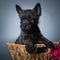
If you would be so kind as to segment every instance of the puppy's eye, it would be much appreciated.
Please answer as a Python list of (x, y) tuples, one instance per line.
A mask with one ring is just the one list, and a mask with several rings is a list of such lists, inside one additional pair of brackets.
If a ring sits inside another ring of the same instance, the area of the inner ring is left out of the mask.
[(22, 17), (23, 21), (25, 18), (26, 17)]
[(22, 21), (23, 20), (27, 18), (24, 16), (21, 17)]

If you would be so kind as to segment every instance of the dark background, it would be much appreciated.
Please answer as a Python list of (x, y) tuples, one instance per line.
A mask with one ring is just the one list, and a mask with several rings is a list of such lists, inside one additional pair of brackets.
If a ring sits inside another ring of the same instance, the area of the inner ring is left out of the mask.
[(16, 11), (15, 6), (16, 4), (20, 5), (23, 9), (31, 9), (35, 6), (37, 2), (41, 3), (42, 12), (42, 16), (40, 18), (39, 24), (39, 28), (40, 28), (43, 35), (47, 38), (52, 41), (59, 41), (60, 39), (60, 0), (0, 0), (0, 60), (12, 60), (7, 46), (6, 43), (9, 42), (14, 42), (16, 40), (20, 33), (20, 27), (19, 29), (20, 23), (19, 24), (20, 21), (18, 15)]

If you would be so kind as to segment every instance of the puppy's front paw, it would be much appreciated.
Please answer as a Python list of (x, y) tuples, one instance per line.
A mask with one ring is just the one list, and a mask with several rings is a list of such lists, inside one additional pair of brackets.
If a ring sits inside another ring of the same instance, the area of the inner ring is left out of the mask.
[(54, 44), (51, 42), (49, 42), (48, 45), (48, 47), (54, 49)]
[(29, 46), (31, 45), (27, 46), (26, 47), (26, 51), (29, 53), (33, 53), (35, 49), (34, 46)]

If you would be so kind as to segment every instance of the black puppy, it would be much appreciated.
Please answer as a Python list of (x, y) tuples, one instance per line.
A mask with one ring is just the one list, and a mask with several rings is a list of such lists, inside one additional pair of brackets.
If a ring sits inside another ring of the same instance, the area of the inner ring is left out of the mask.
[[(41, 16), (41, 7), (40, 3), (37, 3), (35, 7), (33, 9), (29, 9), (25, 10), (21, 9), (22, 8), (17, 5), (16, 4), (16, 9), (18, 13), (21, 20), (21, 27), (20, 25), (21, 29), (21, 33), (19, 37), (18, 38), (15, 43), (19, 44), (23, 44), (26, 45), (26, 50), (30, 53), (31, 53), (35, 52), (35, 48), (37, 48), (33, 45), (37, 44), (41, 44), (42, 43), (46, 45), (48, 49), (48, 46), (50, 48), (54, 48), (54, 47), (53, 43), (44, 37), (42, 35), (38, 27), (39, 16)], [(38, 51), (37, 50), (37, 52), (38, 52)]]

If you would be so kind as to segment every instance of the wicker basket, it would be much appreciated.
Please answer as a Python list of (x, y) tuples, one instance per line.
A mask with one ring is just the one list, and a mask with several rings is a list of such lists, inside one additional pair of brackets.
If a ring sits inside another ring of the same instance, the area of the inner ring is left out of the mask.
[[(22, 45), (9, 42), (10, 43), (7, 43), (9, 50), (13, 59), (14, 60), (49, 60), (50, 56), (49, 54), (51, 50), (50, 48), (46, 49), (46, 51), (42, 53), (36, 54), (37, 53), (29, 54), (26, 50), (25, 45)], [(43, 44), (36, 44), (37, 48), (41, 48), (46, 46)], [(56, 47), (59, 43), (60, 42), (54, 42), (54, 46)]]

